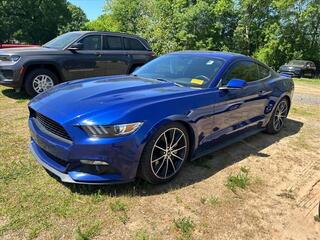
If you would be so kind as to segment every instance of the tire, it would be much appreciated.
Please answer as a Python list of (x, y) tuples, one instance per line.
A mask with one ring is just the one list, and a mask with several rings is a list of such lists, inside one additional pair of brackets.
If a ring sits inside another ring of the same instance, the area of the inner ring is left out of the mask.
[(58, 77), (51, 71), (47, 69), (35, 69), (28, 73), (25, 80), (24, 86), (25, 90), (30, 97), (33, 97), (43, 92), (44, 92), (55, 85), (58, 84)]
[(174, 122), (166, 125), (160, 128), (152, 137), (147, 143), (143, 152), (139, 168), (139, 176), (148, 182), (154, 184), (158, 184), (167, 182), (174, 178), (180, 171), (183, 164), (188, 158), (190, 146), (189, 136), (187, 130), (182, 124)]
[(273, 112), (271, 117), (266, 127), (265, 132), (271, 134), (276, 134), (280, 132), (284, 126), (286, 118), (288, 114), (289, 108), (289, 103), (287, 99), (286, 98), (282, 98), (278, 104)]

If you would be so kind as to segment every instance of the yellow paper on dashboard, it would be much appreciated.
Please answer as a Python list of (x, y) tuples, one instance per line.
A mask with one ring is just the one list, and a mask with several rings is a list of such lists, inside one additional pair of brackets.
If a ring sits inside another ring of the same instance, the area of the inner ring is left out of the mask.
[(193, 79), (192, 78), (191, 83), (198, 85), (203, 85), (204, 81), (200, 79)]

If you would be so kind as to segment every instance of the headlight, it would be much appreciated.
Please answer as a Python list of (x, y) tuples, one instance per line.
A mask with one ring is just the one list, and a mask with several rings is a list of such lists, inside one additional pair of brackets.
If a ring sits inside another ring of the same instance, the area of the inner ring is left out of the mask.
[(17, 62), (20, 58), (20, 56), (16, 55), (11, 55), (13, 56), (7, 55), (0, 55), (0, 61), (15, 62)]
[(13, 62), (17, 62), (20, 58), (20, 56), (14, 55), (13, 54), (10, 58), (11, 61)]
[(88, 136), (95, 137), (114, 137), (128, 135), (132, 133), (138, 129), (142, 124), (142, 122), (137, 122), (135, 123), (123, 124), (107, 126), (101, 125), (85, 125), (81, 126), (82, 129), (90, 135)]

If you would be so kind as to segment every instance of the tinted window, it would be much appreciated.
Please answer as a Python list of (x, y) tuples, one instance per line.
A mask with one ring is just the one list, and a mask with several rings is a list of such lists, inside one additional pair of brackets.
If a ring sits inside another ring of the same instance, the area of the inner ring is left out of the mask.
[(101, 50), (101, 36), (97, 35), (93, 35), (95, 36), (90, 36), (86, 37), (79, 41), (79, 42), (83, 44), (83, 49), (81, 50)]
[(122, 41), (121, 37), (111, 36), (104, 36), (104, 40), (103, 49), (106, 50), (121, 50), (123, 49), (122, 45)]
[(267, 68), (260, 65), (258, 65), (259, 73), (259, 79), (263, 79), (269, 76), (270, 74), (269, 68), (268, 70)]
[(141, 42), (136, 39), (128, 38), (124, 38), (125, 48), (125, 49), (130, 50), (145, 50), (145, 48), (141, 43)]
[(253, 62), (247, 61), (241, 61), (236, 63), (235, 63), (228, 72), (224, 79), (223, 83), (221, 84), (225, 85), (229, 80), (234, 79), (240, 79), (244, 80), (248, 82), (254, 81), (259, 79), (258, 65)]
[(187, 86), (194, 86), (204, 88), (210, 85), (210, 83), (214, 78), (220, 69), (224, 62), (221, 60), (210, 57), (204, 56), (199, 56), (191, 54), (169, 54), (160, 57), (144, 65), (140, 68), (134, 72), (135, 75), (147, 78), (157, 79), (161, 79), (166, 81), (173, 82)]

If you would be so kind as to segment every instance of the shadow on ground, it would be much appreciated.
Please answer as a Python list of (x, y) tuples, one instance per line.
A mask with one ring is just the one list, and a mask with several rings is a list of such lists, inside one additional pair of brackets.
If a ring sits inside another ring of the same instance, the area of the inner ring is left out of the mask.
[(29, 100), (30, 98), (24, 91), (20, 92), (17, 92), (13, 89), (6, 89), (2, 90), (2, 92), (3, 95), (12, 99), (19, 100)]
[(167, 184), (157, 185), (152, 185), (141, 180), (137, 180), (133, 183), (116, 185), (93, 186), (69, 184), (65, 184), (66, 187), (70, 188), (72, 192), (85, 195), (99, 194), (103, 194), (111, 196), (132, 195), (153, 195), (168, 192), (172, 190), (177, 189), (199, 182), (212, 176), (227, 167), (243, 160), (252, 154), (261, 157), (266, 157), (270, 156), (261, 152), (262, 150), (279, 141), (282, 139), (298, 133), (302, 127), (304, 123), (291, 119), (287, 119), (286, 127), (278, 134), (274, 135), (259, 133), (227, 147), (214, 153), (198, 159), (192, 162), (187, 162), (181, 170), (180, 174), (173, 180)]

